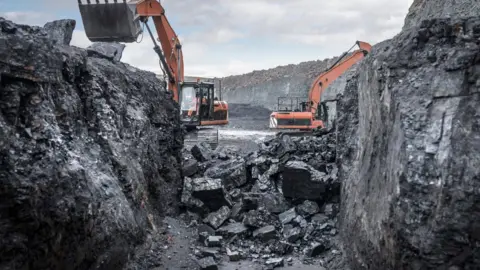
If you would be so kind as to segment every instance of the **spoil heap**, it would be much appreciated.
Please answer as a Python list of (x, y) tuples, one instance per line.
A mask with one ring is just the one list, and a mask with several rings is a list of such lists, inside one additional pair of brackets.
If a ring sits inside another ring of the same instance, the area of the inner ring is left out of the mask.
[(68, 46), (76, 21), (66, 20), (46, 24), (45, 28), (19, 25), (0, 18), (0, 181), (0, 211), (2, 236), (0, 240), (0, 269), (121, 269), (136, 246), (144, 241), (148, 232), (157, 228), (157, 219), (160, 215), (177, 212), (176, 192), (181, 186), (180, 156), (183, 145), (177, 106), (153, 73), (142, 71), (117, 61), (123, 47), (93, 46), (87, 50)]
[(335, 135), (331, 133), (318, 137), (292, 138), (288, 136), (276, 137), (261, 143), (259, 151), (243, 156), (238, 155), (236, 150), (221, 148), (214, 151), (205, 144), (195, 145), (191, 150), (191, 155), (185, 152), (184, 173), (186, 177), (181, 201), (189, 211), (196, 213), (199, 237), (196, 253), (199, 258), (210, 257), (219, 258), (219, 254), (226, 254), (231, 261), (246, 259), (261, 262), (271, 266), (286, 264), (292, 261), (292, 257), (304, 259), (305, 264), (317, 259), (322, 259), (324, 263), (341, 260), (340, 251), (336, 243), (337, 228), (336, 219), (338, 209), (340, 185), (337, 179), (337, 168), (335, 162)]

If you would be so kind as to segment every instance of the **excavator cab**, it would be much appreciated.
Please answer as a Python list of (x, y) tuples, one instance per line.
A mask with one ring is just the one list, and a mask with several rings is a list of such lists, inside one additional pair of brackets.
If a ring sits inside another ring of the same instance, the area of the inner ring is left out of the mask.
[(135, 42), (137, 38), (142, 32), (141, 24), (136, 9), (136, 1), (118, 0), (78, 0), (79, 9), (84, 26), (86, 35), (91, 42)]
[(224, 125), (228, 124), (228, 104), (224, 101), (219, 101), (215, 96), (215, 92), (214, 83), (210, 82), (183, 82), (180, 91), (181, 120), (186, 127), (192, 129), (198, 126), (219, 125)]

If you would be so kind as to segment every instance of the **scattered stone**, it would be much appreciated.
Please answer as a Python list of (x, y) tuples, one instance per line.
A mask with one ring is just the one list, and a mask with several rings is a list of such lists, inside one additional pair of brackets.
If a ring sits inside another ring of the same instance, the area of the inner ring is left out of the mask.
[(270, 225), (263, 227), (258, 229), (253, 232), (253, 236), (254, 238), (258, 238), (264, 241), (267, 241), (276, 237), (276, 231), (274, 226)]
[(223, 206), (231, 207), (231, 203), (228, 197), (227, 193), (222, 184), (221, 179), (214, 179), (206, 177), (193, 179), (191, 186), (191, 191), (192, 196), (200, 200), (212, 211), (216, 211)]
[(215, 155), (211, 148), (209, 144), (205, 142), (201, 142), (201, 143), (194, 145), (191, 150), (191, 153), (196, 160), (200, 162), (204, 162), (213, 159)]
[(220, 252), (218, 248), (214, 248), (206, 247), (208, 248), (203, 247), (205, 248), (200, 248), (200, 255), (202, 258), (206, 257), (210, 257), (217, 258), (215, 257), (219, 256)]
[(241, 159), (233, 159), (235, 160), (226, 161), (215, 165), (205, 171), (205, 176), (213, 178), (218, 178), (222, 179), (224, 184), (226, 188), (240, 187), (247, 183), (247, 175), (246, 171), (245, 160)]
[(317, 203), (313, 201), (305, 200), (303, 203), (296, 208), (297, 212), (304, 217), (309, 217), (319, 212), (320, 209)]
[(210, 213), (206, 218), (205, 221), (215, 229), (217, 229), (229, 218), (230, 214), (230, 208), (226, 206), (222, 206), (218, 211)]
[(194, 175), (198, 172), (198, 162), (195, 160), (192, 159), (184, 161), (183, 166), (183, 172), (184, 176), (189, 177), (193, 176)]
[(306, 254), (309, 257), (315, 257), (319, 255), (327, 250), (327, 246), (323, 243), (314, 243), (312, 246), (307, 249)]
[(279, 193), (263, 193), (260, 200), (260, 205), (265, 208), (271, 213), (276, 214), (281, 213), (289, 209), (286, 201), (283, 195)]
[(121, 60), (123, 52), (126, 46), (123, 44), (116, 42), (95, 42), (87, 48), (88, 55), (91, 56), (99, 56), (110, 60), (117, 61), (117, 62)]
[(338, 210), (338, 206), (330, 203), (331, 204), (326, 204), (323, 208), (323, 213), (328, 216), (328, 217), (333, 218), (337, 215)]
[(323, 214), (319, 214), (321, 213), (317, 214), (316, 213), (313, 217), (312, 215), (311, 221), (317, 224), (322, 224), (328, 221), (329, 219), (329, 217)]
[(282, 258), (269, 258), (265, 263), (267, 266), (275, 268), (278, 267), (283, 267), (284, 265), (284, 259)]
[(304, 228), (308, 225), (307, 221), (301, 216), (300, 215), (296, 216), (294, 220), (292, 221), (296, 224), (303, 228)]
[(262, 226), (262, 222), (259, 211), (254, 210), (250, 210), (252, 211), (248, 211), (244, 216), (243, 220), (243, 224), (244, 224), (250, 227), (257, 228), (261, 227)]
[(326, 183), (328, 176), (324, 173), (319, 172), (309, 165), (300, 161), (289, 161), (285, 166), (282, 175), (283, 182), (282, 183), (282, 190), (285, 197), (295, 199), (319, 200), (324, 196), (326, 189)]
[(273, 246), (272, 250), (275, 254), (283, 256), (284, 255), (292, 253), (294, 249), (293, 245), (285, 241), (281, 241), (279, 242)]
[(280, 214), (279, 215), (280, 222), (283, 224), (286, 224), (294, 220), (297, 215), (295, 208), (292, 208)]
[(299, 227), (294, 227), (293, 225), (289, 224), (288, 224), (284, 226), (283, 231), (283, 235), (286, 240), (291, 243), (293, 243), (299, 239), (300, 239), (302, 231), (301, 230)]
[(224, 238), (221, 236), (208, 236), (206, 240), (205, 241), (205, 246), (210, 247), (221, 247), (221, 240)]
[(197, 229), (199, 237), (199, 241), (203, 243), (208, 237), (209, 236), (214, 236), (215, 234), (215, 230), (209, 226), (204, 224), (201, 224)]
[(212, 257), (205, 257), (207, 258), (200, 259), (198, 262), (199, 266), (201, 270), (218, 270), (218, 267), (215, 261)]
[(226, 248), (227, 256), (228, 256), (230, 261), (233, 262), (234, 262), (238, 261), (242, 259), (242, 257), (238, 251), (232, 251), (228, 248)]
[(248, 230), (248, 229), (244, 224), (240, 223), (232, 223), (218, 229), (217, 231), (219, 234), (227, 236), (242, 235), (249, 231)]
[(243, 201), (242, 201), (234, 204), (231, 210), (231, 213), (230, 218), (237, 221), (240, 221), (241, 215), (244, 211), (244, 208)]

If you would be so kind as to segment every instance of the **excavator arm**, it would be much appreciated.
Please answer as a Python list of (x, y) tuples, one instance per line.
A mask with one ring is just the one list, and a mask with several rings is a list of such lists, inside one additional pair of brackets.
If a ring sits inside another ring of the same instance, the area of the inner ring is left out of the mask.
[[(184, 67), (182, 51), (182, 47), (177, 35), (170, 24), (165, 14), (165, 10), (157, 0), (144, 0), (137, 3), (137, 15), (140, 16), (145, 25), (154, 44), (154, 49), (160, 58), (163, 67), (168, 77), (168, 88), (173, 92), (175, 101), (179, 102), (179, 96), (180, 82), (183, 82), (184, 78)], [(148, 25), (147, 21), (149, 17), (152, 17), (157, 33), (158, 39), (161, 45), (161, 49), (157, 44), (153, 35)]]
[[(313, 115), (317, 115), (318, 107), (321, 101), (321, 96), (324, 90), (334, 81), (347, 70), (353, 65), (359, 61), (371, 51), (371, 45), (365, 42), (357, 41), (353, 47), (348, 51), (341, 55), (337, 61), (329, 68), (324, 72), (318, 76), (312, 84), (309, 93), (309, 97), (307, 106), (307, 110), (313, 113)], [(349, 56), (345, 58), (348, 54), (357, 44), (360, 47)]]

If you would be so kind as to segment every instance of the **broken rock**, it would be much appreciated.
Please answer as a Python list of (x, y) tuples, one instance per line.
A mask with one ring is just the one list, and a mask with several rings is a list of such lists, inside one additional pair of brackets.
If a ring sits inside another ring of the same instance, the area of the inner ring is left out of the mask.
[(198, 262), (199, 266), (201, 270), (218, 270), (218, 267), (215, 261), (212, 257), (205, 257), (207, 258), (200, 259)]
[(70, 45), (72, 37), (76, 24), (76, 20), (66, 19), (58, 20), (46, 23), (44, 26), (44, 30), (46, 31), (48, 35), (50, 40), (55, 44), (62, 45)]
[(200, 242), (204, 242), (208, 237), (209, 236), (214, 236), (215, 234), (215, 230), (209, 226), (205, 224), (201, 224), (197, 229), (199, 236), (199, 240)]
[(88, 51), (89, 56), (97, 56), (105, 58), (111, 60), (116, 61), (120, 61), (124, 50), (126, 46), (123, 44), (116, 42), (95, 42), (87, 48), (87, 53)]
[(184, 161), (183, 166), (183, 172), (184, 176), (189, 177), (193, 176), (194, 175), (198, 172), (198, 162), (195, 160), (192, 159)]
[(226, 206), (222, 206), (218, 211), (210, 213), (206, 218), (206, 222), (212, 226), (213, 228), (217, 229), (229, 218), (230, 214), (230, 208)]
[(254, 238), (258, 238), (264, 241), (267, 241), (276, 237), (276, 231), (274, 226), (270, 225), (263, 227), (258, 229), (253, 232), (253, 236)]
[(206, 177), (199, 178), (193, 179), (191, 186), (191, 190), (192, 196), (200, 200), (210, 209), (214, 211), (218, 210), (221, 206), (231, 206), (231, 203), (228, 197), (227, 193), (222, 184), (221, 179), (214, 179)]
[(222, 179), (224, 184), (226, 188), (230, 188), (243, 186), (247, 181), (247, 176), (245, 164), (245, 160), (241, 159), (233, 159), (235, 160), (225, 161), (215, 165), (206, 170), (204, 174), (205, 176), (213, 178), (218, 178)]
[(280, 214), (279, 215), (280, 222), (283, 224), (286, 224), (290, 222), (296, 218), (297, 214), (295, 210), (295, 208), (292, 208)]
[(226, 236), (241, 235), (242, 235), (248, 232), (248, 229), (244, 224), (240, 223), (232, 223), (222, 227), (217, 230), (218, 233)]
[(221, 240), (224, 238), (220, 236), (208, 236), (206, 240), (205, 241), (205, 245), (208, 247), (221, 247)]
[(211, 148), (209, 144), (205, 142), (201, 142), (201, 143), (194, 145), (191, 150), (191, 153), (196, 160), (200, 162), (204, 162), (213, 159), (215, 155)]
[(284, 226), (283, 231), (283, 235), (286, 240), (291, 243), (293, 243), (298, 240), (301, 236), (302, 231), (301, 230), (299, 227), (294, 227), (293, 225), (289, 224), (288, 224)]
[(282, 189), (284, 196), (288, 198), (297, 199), (318, 200), (322, 198), (326, 189), (326, 183), (328, 176), (324, 173), (319, 172), (309, 165), (300, 161), (289, 161), (285, 166), (281, 176), (283, 176)]
[(298, 213), (304, 217), (308, 217), (313, 215), (319, 212), (319, 207), (317, 203), (313, 201), (306, 200), (300, 205), (296, 208)]
[(228, 257), (231, 262), (235, 262), (241, 260), (242, 258), (242, 257), (238, 251), (232, 251), (228, 248), (226, 248), (226, 252)]
[(281, 267), (285, 266), (284, 265), (284, 259), (282, 258), (270, 258), (264, 263), (268, 266), (272, 268)]
[(315, 257), (319, 255), (327, 250), (327, 246), (323, 243), (314, 243), (312, 246), (307, 249), (306, 254), (309, 257)]

